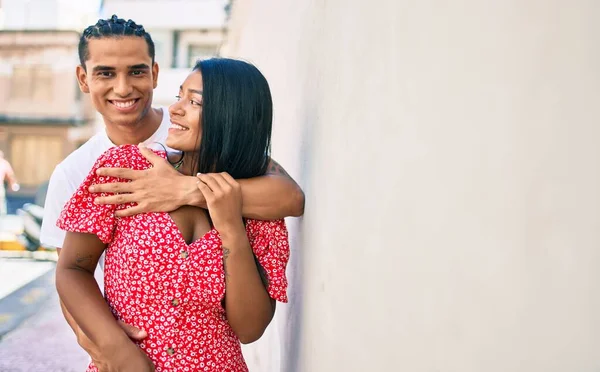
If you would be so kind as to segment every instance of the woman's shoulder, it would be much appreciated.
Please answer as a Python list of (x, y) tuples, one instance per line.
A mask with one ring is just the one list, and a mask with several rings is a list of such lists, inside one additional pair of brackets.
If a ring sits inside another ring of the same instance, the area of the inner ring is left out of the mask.
[[(152, 165), (142, 154), (137, 145), (125, 144), (127, 145), (114, 146), (105, 151), (98, 159), (99, 166), (106, 167), (114, 167), (138, 169), (145, 169)], [(154, 152), (163, 157), (158, 150)]]
[(246, 226), (247, 232), (250, 238), (261, 235), (265, 236), (281, 238), (287, 238), (288, 233), (284, 219), (274, 220), (266, 220), (246, 219)]

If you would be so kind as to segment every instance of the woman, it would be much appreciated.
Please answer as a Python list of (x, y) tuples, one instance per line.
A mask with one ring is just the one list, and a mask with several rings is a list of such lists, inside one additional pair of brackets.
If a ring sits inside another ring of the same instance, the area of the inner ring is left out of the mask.
[[(113, 355), (107, 368), (111, 371), (151, 371), (154, 365), (157, 371), (248, 371), (239, 344), (258, 340), (272, 319), (276, 300), (287, 302), (285, 269), (290, 254), (284, 221), (243, 220), (241, 213), (241, 190), (235, 179), (259, 176), (266, 172), (269, 156), (272, 116), (272, 103), (268, 84), (260, 72), (248, 63), (227, 59), (212, 59), (197, 63), (181, 87), (177, 102), (169, 108), (172, 123), (167, 141), (168, 146), (183, 152), (182, 159), (174, 165), (185, 174), (210, 174), (197, 184), (207, 201), (208, 211), (193, 207), (183, 207), (171, 213), (150, 213), (121, 218), (114, 217), (116, 209), (125, 207), (93, 204), (94, 196), (87, 191), (91, 184), (119, 181), (96, 175), (95, 170), (101, 167), (126, 167), (145, 170), (151, 165), (140, 153), (137, 147), (129, 145), (112, 148), (100, 157), (89, 175), (65, 207), (58, 222), (59, 227), (68, 231), (57, 268), (56, 281), (60, 297), (85, 334), (108, 355)], [(143, 329), (149, 334), (142, 342), (133, 343), (117, 324), (118, 319)], [(104, 299), (93, 276), (99, 258), (105, 251)], [(97, 370), (92, 362), (87, 371)]]

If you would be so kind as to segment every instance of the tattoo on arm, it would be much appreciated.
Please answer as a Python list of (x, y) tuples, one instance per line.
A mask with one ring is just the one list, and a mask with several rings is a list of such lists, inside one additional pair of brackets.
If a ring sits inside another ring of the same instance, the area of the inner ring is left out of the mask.
[(267, 173), (273, 175), (277, 175), (284, 176), (288, 178), (291, 178), (289, 174), (288, 174), (282, 166), (272, 159), (271, 160), (270, 165)]
[(76, 262), (78, 266), (86, 266), (92, 263), (92, 255), (84, 255), (77, 253), (76, 258)]

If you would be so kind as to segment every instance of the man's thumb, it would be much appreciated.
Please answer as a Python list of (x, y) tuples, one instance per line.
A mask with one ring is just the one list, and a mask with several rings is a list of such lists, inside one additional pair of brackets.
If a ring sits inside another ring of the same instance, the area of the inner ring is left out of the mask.
[(138, 328), (125, 323), (123, 321), (119, 321), (119, 324), (126, 334), (131, 338), (137, 340), (141, 340), (147, 337), (147, 332)]
[(145, 146), (145, 145), (141, 143), (137, 146), (140, 152), (152, 165), (156, 165), (160, 161), (165, 160), (151, 149)]

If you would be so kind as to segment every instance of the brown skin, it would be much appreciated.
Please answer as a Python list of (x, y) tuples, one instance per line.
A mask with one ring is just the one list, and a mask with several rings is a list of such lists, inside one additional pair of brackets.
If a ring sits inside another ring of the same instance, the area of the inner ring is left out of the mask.
[(9, 186), (14, 190), (14, 188), (18, 183), (12, 167), (8, 161), (4, 159), (4, 154), (1, 150), (0, 153), (0, 163), (5, 162), (7, 166), (8, 171), (5, 175), (5, 179), (4, 180), (0, 180), (0, 182), (8, 182)]
[[(153, 90), (157, 85), (159, 69), (157, 63), (152, 63), (145, 40), (139, 37), (90, 39), (88, 46), (90, 56), (83, 66), (77, 66), (76, 73), (80, 91), (90, 94), (92, 102), (97, 110), (103, 117), (109, 138), (116, 145), (140, 143), (150, 137), (160, 125), (162, 118), (161, 110), (151, 108)], [(200, 181), (193, 175), (186, 176), (178, 172), (166, 161), (146, 149), (141, 149), (142, 153), (154, 166), (145, 172), (126, 169), (98, 170), (105, 174), (132, 180), (131, 182), (100, 185), (93, 192), (125, 193), (100, 199), (99, 203), (116, 204), (136, 202), (139, 206), (125, 210), (128, 215), (152, 211), (172, 212), (186, 205), (208, 208), (207, 200), (196, 184)], [(243, 214), (247, 218), (272, 219), (302, 215), (304, 208), (304, 195), (298, 184), (272, 159), (268, 174), (262, 177), (238, 181), (242, 188)], [(96, 346), (81, 329), (66, 307), (62, 306), (65, 318), (76, 334), (80, 346), (90, 354), (97, 365), (109, 365), (108, 357), (111, 353)], [(121, 323), (117, 323), (130, 339), (143, 339), (146, 335), (144, 331)], [(114, 103), (125, 102), (136, 99), (135, 109), (127, 113), (117, 109)], [(185, 220), (195, 217), (184, 215), (180, 218), (174, 214), (174, 218)]]
[[(88, 44), (89, 58), (85, 63), (85, 68), (79, 65), (76, 70), (78, 83), (82, 93), (89, 93), (95, 109), (102, 115), (109, 138), (117, 145), (139, 143), (150, 137), (159, 128), (162, 118), (161, 110), (156, 110), (151, 107), (154, 89), (157, 85), (159, 67), (157, 63), (152, 63), (145, 40), (140, 37), (121, 37), (114, 38), (91, 39)], [(134, 108), (125, 112), (117, 108), (116, 104), (132, 101), (136, 102)]]
[[(223, 244), (223, 261), (225, 272), (226, 293), (224, 304), (228, 321), (241, 342), (249, 343), (259, 339), (274, 316), (275, 301), (269, 297), (260, 273), (262, 269), (256, 262), (247, 237), (242, 215), (242, 196), (241, 185), (226, 173), (201, 175), (197, 180), (196, 186), (205, 198), (210, 219), (204, 209), (190, 206), (182, 207), (170, 213), (185, 239), (190, 242), (199, 238), (211, 229), (211, 223), (219, 231)], [(68, 232), (60, 255), (56, 276), (57, 289), (66, 307), (90, 342), (112, 358), (103, 359), (103, 366), (106, 371), (145, 371), (153, 368), (144, 353), (133, 344), (127, 334), (114, 318), (104, 300), (93, 275), (100, 257), (107, 247), (96, 235)], [(186, 97), (173, 105), (170, 110), (171, 120), (185, 126), (185, 130), (171, 129), (167, 143), (180, 150), (191, 152), (199, 147), (201, 105)], [(184, 83), (184, 87), (202, 88), (201, 73), (191, 73)], [(181, 169), (189, 175), (192, 171), (193, 159), (188, 154)]]
[[(117, 215), (121, 217), (148, 212), (170, 212), (184, 205), (188, 205), (207, 208), (206, 199), (196, 186), (198, 179), (193, 176), (187, 176), (178, 172), (166, 161), (162, 158), (154, 156), (150, 150), (142, 148), (142, 154), (153, 164), (152, 168), (145, 170), (134, 170), (122, 168), (99, 168), (96, 174), (129, 180), (129, 182), (119, 182), (95, 185), (89, 189), (92, 193), (109, 193), (114, 195), (96, 198), (96, 204), (116, 204), (137, 203), (137, 206), (118, 211)], [(271, 159), (268, 170), (266, 175), (250, 179), (236, 180), (242, 187), (243, 208), (242, 212), (244, 217), (256, 219), (269, 220), (281, 219), (290, 216), (298, 217), (303, 215), (305, 198), (303, 191), (275, 160)]]

